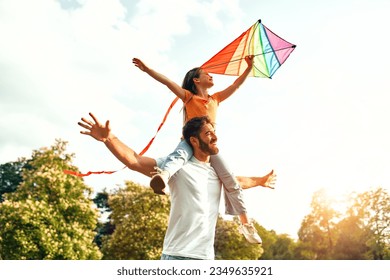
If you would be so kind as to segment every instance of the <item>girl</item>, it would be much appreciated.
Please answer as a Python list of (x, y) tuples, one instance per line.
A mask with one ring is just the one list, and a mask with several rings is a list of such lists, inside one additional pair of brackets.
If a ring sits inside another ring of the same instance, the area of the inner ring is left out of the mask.
[[(184, 124), (193, 117), (208, 116), (215, 124), (218, 105), (229, 97), (243, 84), (251, 70), (253, 65), (253, 56), (247, 56), (245, 59), (247, 66), (246, 70), (234, 82), (234, 83), (225, 89), (210, 96), (208, 90), (214, 85), (212, 77), (203, 69), (199, 68), (195, 68), (187, 72), (181, 86), (172, 81), (165, 76), (148, 67), (139, 58), (133, 58), (133, 64), (156, 80), (165, 85), (178, 97), (184, 102)], [(226, 213), (230, 215), (239, 215), (241, 223), (240, 230), (249, 242), (254, 243), (261, 243), (261, 239), (253, 225), (249, 221), (246, 213), (246, 209), (242, 197), (242, 190), (236, 178), (226, 165), (221, 156), (218, 154), (210, 157), (210, 163), (215, 170), (223, 184), (226, 207)], [(175, 174), (192, 156), (192, 149), (183, 139), (172, 154), (168, 156), (162, 168), (157, 170), (156, 174), (152, 177), (150, 185), (156, 194), (165, 194), (165, 189), (169, 178)], [(272, 172), (267, 176), (273, 176)]]

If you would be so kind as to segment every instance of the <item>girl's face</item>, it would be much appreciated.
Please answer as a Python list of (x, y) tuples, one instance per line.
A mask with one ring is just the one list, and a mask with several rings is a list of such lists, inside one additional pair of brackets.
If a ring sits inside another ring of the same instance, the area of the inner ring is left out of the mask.
[(198, 85), (201, 86), (208, 88), (212, 87), (214, 85), (212, 76), (207, 72), (203, 70), (200, 70), (199, 78), (196, 79), (196, 82), (198, 82)]

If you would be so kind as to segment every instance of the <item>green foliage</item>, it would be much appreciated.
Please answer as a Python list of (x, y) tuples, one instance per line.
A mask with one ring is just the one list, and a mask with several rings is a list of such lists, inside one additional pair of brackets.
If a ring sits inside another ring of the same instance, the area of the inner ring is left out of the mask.
[(368, 258), (376, 260), (390, 259), (390, 197), (384, 188), (376, 188), (378, 189), (373, 189), (356, 196), (351, 212), (357, 214), (365, 231), (368, 235), (364, 235), (369, 251), (367, 254)]
[(277, 235), (274, 231), (269, 231), (265, 234), (264, 232), (262, 235), (263, 239), (264, 253), (261, 258), (265, 260), (291, 260), (295, 259), (294, 252), (296, 245), (293, 239), (292, 239), (286, 234)]
[(339, 234), (336, 245), (334, 249), (333, 259), (354, 260), (362, 260), (367, 258), (366, 252), (368, 252), (369, 248), (367, 244), (369, 237), (369, 232), (361, 225), (361, 221), (358, 216), (349, 216), (339, 222), (337, 226)]
[(5, 259), (101, 259), (101, 253), (93, 242), (98, 213), (89, 197), (92, 191), (84, 184), (82, 179), (64, 174), (62, 170), (72, 168), (71, 163), (72, 155), (65, 153), (66, 142), (58, 140), (51, 148), (43, 148), (33, 151), (32, 158), (29, 162), (29, 168), (23, 169), (23, 180), (15, 192), (6, 194), (4, 202), (0, 204), (0, 258)]
[(299, 239), (303, 242), (309, 244), (308, 248), (312, 252), (306, 252), (305, 255), (309, 255), (316, 259), (331, 259), (334, 244), (336, 237), (335, 227), (340, 214), (338, 211), (334, 210), (333, 201), (326, 194), (326, 190), (322, 189), (314, 193), (311, 204), (312, 212), (305, 217), (302, 223), (302, 225), (298, 233)]
[(335, 211), (336, 202), (328, 199), (324, 190), (315, 193), (312, 202), (312, 211), (304, 219), (298, 234), (299, 238), (295, 252), (296, 259), (342, 259), (357, 260), (372, 259), (390, 259), (390, 197), (382, 187), (359, 194), (352, 194), (344, 203), (346, 206), (346, 212), (341, 212)]
[(160, 259), (162, 251), (163, 241), (168, 222), (170, 203), (168, 197), (154, 194), (150, 188), (146, 188), (131, 182), (126, 182), (126, 187), (118, 190), (113, 194), (109, 196), (108, 204), (112, 212), (109, 219), (110, 224), (115, 228), (112, 234), (103, 238), (102, 251), (104, 255), (104, 259), (124, 259), (147, 260)]
[(217, 223), (215, 239), (215, 259), (220, 260), (256, 260), (260, 258), (263, 252), (262, 246), (257, 244), (251, 244), (246, 241), (242, 234), (239, 233), (238, 228), (238, 222), (225, 220), (219, 216)]
[[(94, 240), (97, 245), (101, 249), (104, 237), (112, 234), (115, 228), (110, 222), (101, 222), (99, 221), (96, 229), (97, 233)], [(98, 192), (93, 200), (100, 212), (103, 216), (104, 218), (109, 212), (110, 214), (111, 210), (108, 204), (109, 194), (105, 189), (101, 192)]]
[(3, 194), (8, 193), (14, 192), (23, 179), (22, 176), (22, 169), (27, 167), (26, 166), (27, 162), (26, 159), (22, 158), (15, 162), (11, 162), (3, 164), (0, 165), (0, 201), (1, 203), (4, 199), (3, 198)]
[(109, 209), (108, 203), (109, 193), (105, 190), (102, 192), (97, 193), (93, 201), (101, 211), (103, 213), (108, 211)]

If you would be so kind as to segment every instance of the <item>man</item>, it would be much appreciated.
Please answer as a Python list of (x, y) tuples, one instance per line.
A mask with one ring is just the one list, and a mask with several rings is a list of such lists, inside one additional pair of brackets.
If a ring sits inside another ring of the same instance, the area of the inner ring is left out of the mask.
[[(214, 242), (215, 230), (218, 214), (221, 191), (221, 183), (209, 162), (211, 155), (218, 153), (217, 138), (213, 125), (208, 117), (200, 117), (189, 120), (183, 129), (183, 136), (193, 149), (194, 155), (184, 167), (169, 179), (171, 206), (167, 231), (164, 240), (162, 259), (214, 259)], [(111, 131), (109, 121), (104, 125), (100, 123), (94, 115), (90, 112), (93, 122), (84, 118), (77, 124), (88, 130), (80, 132), (103, 142), (110, 151), (123, 163), (131, 169), (150, 177), (157, 167), (163, 163), (162, 159), (157, 160), (144, 156), (140, 156), (116, 137)], [(255, 235), (259, 238), (255, 231), (249, 234)]]

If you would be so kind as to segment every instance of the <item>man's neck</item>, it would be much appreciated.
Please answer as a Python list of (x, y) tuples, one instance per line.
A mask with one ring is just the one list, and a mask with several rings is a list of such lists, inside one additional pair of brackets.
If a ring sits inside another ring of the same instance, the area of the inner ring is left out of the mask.
[(206, 154), (202, 152), (194, 152), (194, 156), (198, 161), (206, 163), (210, 162), (210, 155)]

